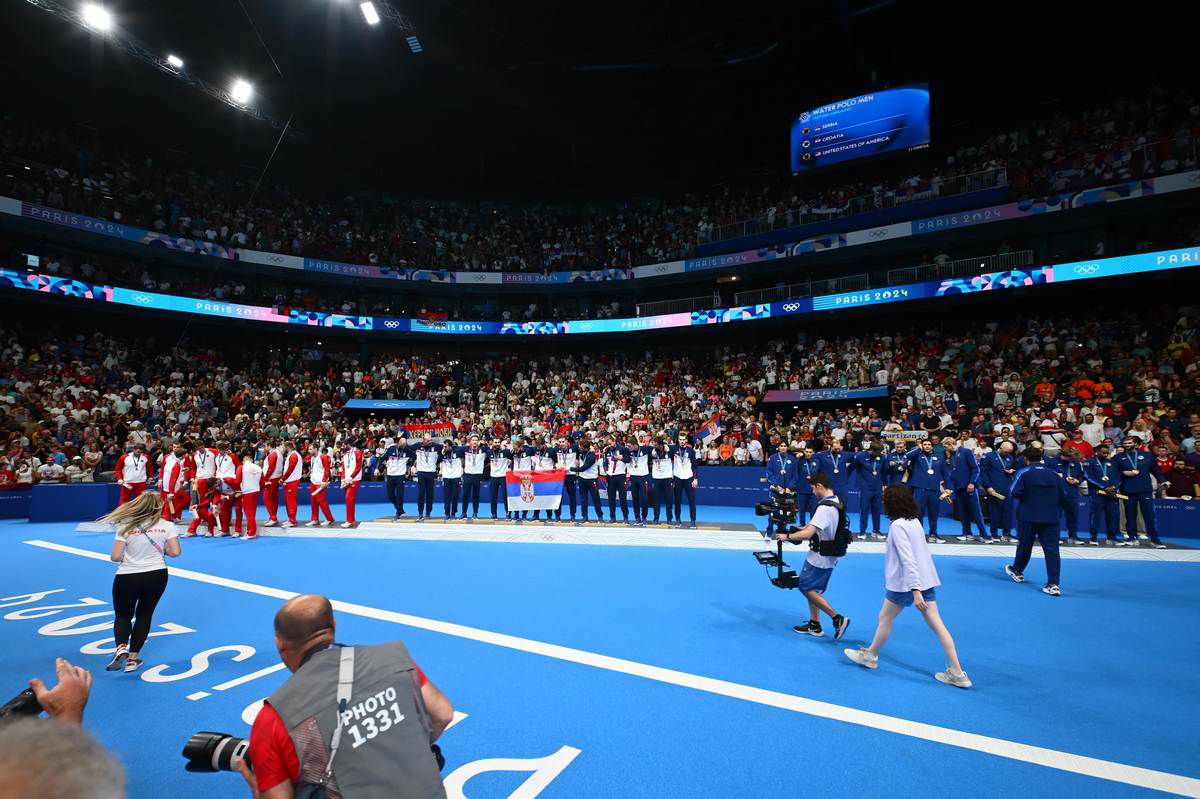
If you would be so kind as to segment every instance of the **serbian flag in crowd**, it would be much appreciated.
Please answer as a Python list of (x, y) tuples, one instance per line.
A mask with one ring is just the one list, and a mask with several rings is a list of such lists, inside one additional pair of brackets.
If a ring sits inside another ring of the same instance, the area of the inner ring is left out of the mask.
[(709, 442), (717, 438), (722, 433), (722, 427), (719, 414), (714, 414), (697, 432), (693, 437), (695, 442), (703, 446), (707, 446)]
[(539, 510), (543, 509), (552, 510), (558, 509), (561, 503), (566, 470), (552, 470), (535, 472), (527, 471), (508, 471), (507, 476), (508, 511)]

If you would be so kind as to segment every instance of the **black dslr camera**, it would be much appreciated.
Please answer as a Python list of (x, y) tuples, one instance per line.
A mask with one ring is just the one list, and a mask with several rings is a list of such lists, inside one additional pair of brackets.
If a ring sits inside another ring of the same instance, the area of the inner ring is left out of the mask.
[(40, 714), (43, 709), (40, 705), (32, 688), (27, 688), (0, 707), (0, 723), (19, 718), (36, 716)]
[(239, 762), (244, 761), (250, 766), (250, 759), (248, 753), (248, 740), (220, 732), (202, 731), (192, 735), (183, 748), (182, 756), (188, 761), (184, 768), (189, 772), (206, 773), (220, 771), (237, 771)]
[[(248, 752), (248, 740), (219, 732), (202, 731), (192, 735), (183, 748), (182, 756), (188, 761), (185, 765), (185, 770), (195, 773), (208, 773), (220, 771), (237, 771), (239, 762), (244, 761), (248, 767), (253, 767)], [(445, 759), (438, 744), (431, 744), (430, 749), (438, 765), (439, 772), (444, 769)]]

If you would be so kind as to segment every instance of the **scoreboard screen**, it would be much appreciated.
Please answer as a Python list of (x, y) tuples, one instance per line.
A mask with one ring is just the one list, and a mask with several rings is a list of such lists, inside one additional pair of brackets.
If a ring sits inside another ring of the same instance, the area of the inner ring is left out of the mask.
[(886, 154), (924, 148), (930, 144), (930, 103), (928, 83), (917, 83), (837, 101), (801, 112), (793, 121), (790, 134), (792, 174), (797, 174), (855, 160)]

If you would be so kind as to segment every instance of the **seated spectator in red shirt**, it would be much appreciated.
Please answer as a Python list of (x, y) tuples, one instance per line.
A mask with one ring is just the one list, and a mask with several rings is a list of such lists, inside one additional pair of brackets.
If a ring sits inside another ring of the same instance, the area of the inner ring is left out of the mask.
[(1070, 434), (1070, 438), (1062, 446), (1062, 450), (1071, 449), (1076, 449), (1082, 458), (1091, 458), (1094, 453), (1093, 446), (1083, 438), (1083, 432), (1077, 428)]
[(1164, 480), (1169, 481), (1173, 479), (1172, 476), (1176, 461), (1169, 453), (1166, 446), (1159, 444), (1154, 450), (1157, 463), (1159, 470), (1163, 476)]

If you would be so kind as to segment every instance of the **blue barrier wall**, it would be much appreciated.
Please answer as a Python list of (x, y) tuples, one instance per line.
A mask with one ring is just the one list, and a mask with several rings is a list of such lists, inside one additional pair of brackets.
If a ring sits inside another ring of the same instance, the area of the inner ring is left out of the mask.
[(697, 257), (702, 257), (767, 247), (800, 240), (827, 233), (860, 230), (959, 211), (1001, 204), (1009, 200), (1006, 186), (975, 192), (850, 216), (824, 222), (817, 222), (697, 246)]
[(21, 490), (9, 490), (0, 492), (0, 519), (14, 519), (25, 518), (29, 516), (30, 488)]
[[(116, 506), (120, 489), (114, 484), (35, 485), (30, 491), (0, 492), (0, 518), (21, 518), (27, 516), (31, 522), (85, 521), (97, 519)], [(697, 501), (700, 505), (730, 506), (747, 508), (768, 498), (767, 486), (760, 481), (764, 473), (761, 468), (721, 467), (699, 467)], [(1156, 500), (1155, 505), (1160, 532), (1168, 536), (1200, 538), (1200, 501), (1169, 500)], [(387, 502), (385, 485), (381, 482), (365, 482), (356, 496), (359, 504)], [(308, 484), (302, 484), (299, 489), (300, 519), (310, 519)], [(1086, 532), (1088, 528), (1089, 504), (1086, 498), (1080, 497), (1079, 531)], [(959, 530), (959, 524), (951, 518), (942, 518), (938, 532), (953, 534)], [(859, 492), (851, 490), (843, 497), (850, 512), (858, 512)], [(490, 513), (490, 492), (485, 484), (481, 492), (480, 513)], [(337, 486), (328, 488), (330, 504), (335, 505), (344, 502), (344, 495)], [(405, 500), (411, 503), (416, 499), (416, 485), (408, 481), (405, 485)], [(435, 515), (440, 515), (442, 498), (440, 483), (435, 493)], [(942, 517), (950, 517), (953, 512), (949, 503), (942, 503)]]

